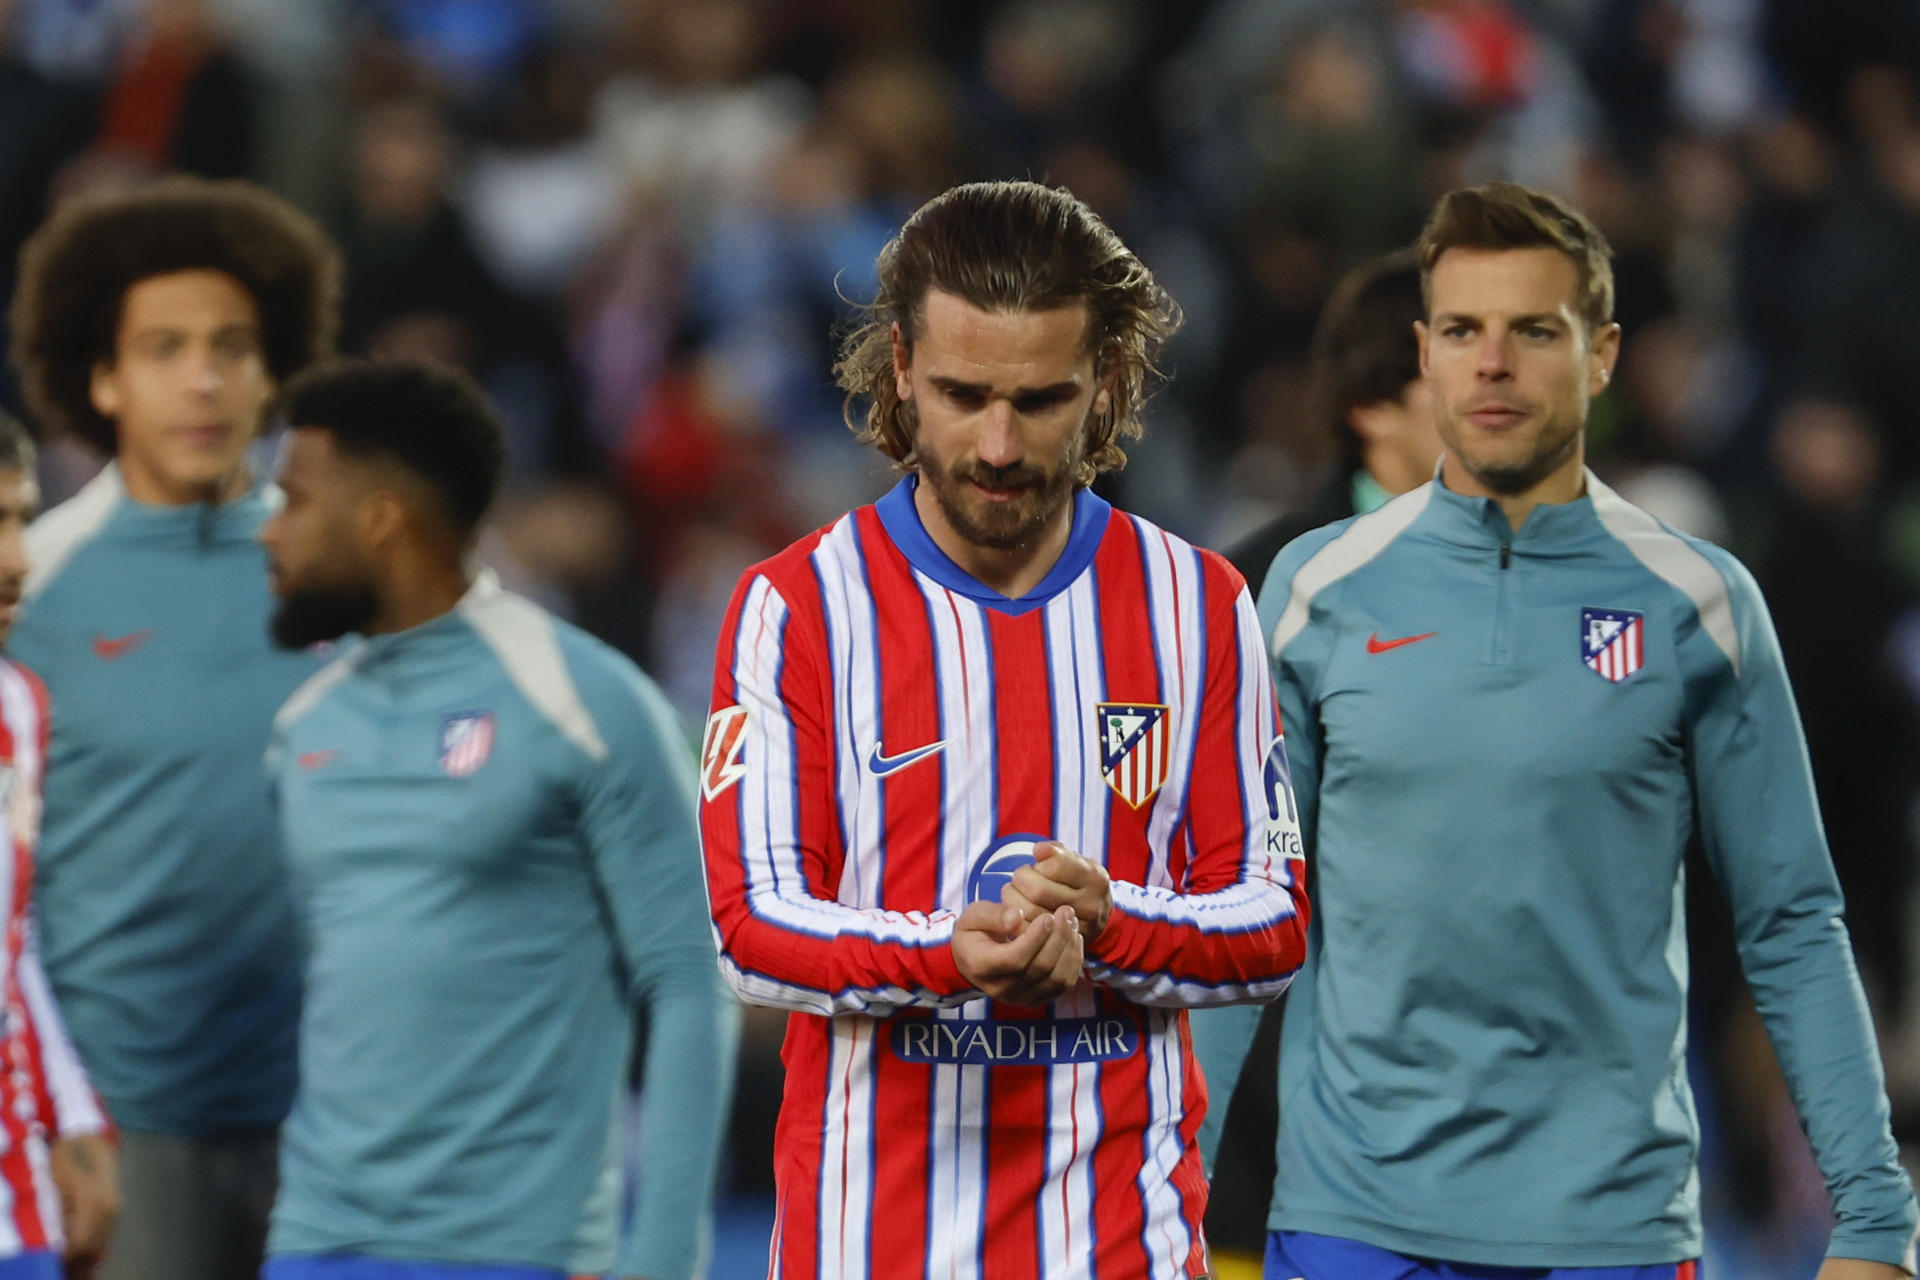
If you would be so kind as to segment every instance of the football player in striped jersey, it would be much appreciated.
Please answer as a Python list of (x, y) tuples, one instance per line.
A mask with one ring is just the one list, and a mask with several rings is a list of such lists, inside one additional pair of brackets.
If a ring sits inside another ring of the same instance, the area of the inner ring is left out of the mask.
[(779, 1276), (1184, 1278), (1205, 1274), (1204, 1187), (1195, 1140), (1207, 1093), (1187, 1043), (1186, 1008), (1276, 997), (1304, 954), (1306, 907), (1279, 723), (1250, 597), (1230, 564), (1095, 496), (1092, 479), (1119, 465), (1177, 310), (1143, 263), (1082, 203), (1065, 191), (1014, 181), (955, 187), (918, 210), (880, 256), (880, 296), (843, 348), (837, 371), (857, 430), (905, 473), (894, 489), (745, 573), (723, 626), (702, 769), (702, 820), (713, 914), (725, 972), (743, 998), (789, 1010), (786, 1087), (776, 1138), (777, 1211), (770, 1272)]

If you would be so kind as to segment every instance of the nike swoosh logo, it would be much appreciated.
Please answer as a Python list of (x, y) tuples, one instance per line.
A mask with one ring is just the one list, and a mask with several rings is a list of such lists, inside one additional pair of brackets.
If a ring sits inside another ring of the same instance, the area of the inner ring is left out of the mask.
[(150, 627), (119, 638), (112, 638), (96, 635), (92, 643), (93, 652), (101, 659), (111, 661), (121, 658), (147, 641), (153, 632)]
[(338, 754), (338, 749), (330, 749), (306, 752), (297, 758), (300, 769), (309, 771), (318, 769), (331, 762)]
[(1422, 641), (1433, 637), (1438, 632), (1432, 632), (1408, 636), (1390, 640), (1381, 640), (1376, 632), (1370, 636), (1367, 642), (1367, 651), (1371, 654), (1378, 654)]
[(947, 744), (947, 740), (941, 740), (890, 757), (882, 755), (880, 743), (875, 742), (868, 763), (869, 771), (876, 776), (884, 776), (928, 758), (943, 750)]

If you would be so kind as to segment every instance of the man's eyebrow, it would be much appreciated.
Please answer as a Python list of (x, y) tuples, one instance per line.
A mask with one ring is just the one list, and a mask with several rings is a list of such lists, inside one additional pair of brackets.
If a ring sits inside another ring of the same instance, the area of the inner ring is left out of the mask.
[[(1080, 391), (1080, 383), (1070, 379), (1046, 385), (1034, 387), (1022, 386), (1011, 389), (1010, 398), (1042, 397), (1047, 398), (1069, 398)], [(987, 395), (993, 391), (991, 384), (970, 382), (942, 375), (930, 375), (928, 380), (937, 389), (947, 392), (960, 392)]]
[[(1557, 312), (1547, 312), (1525, 313), (1511, 317), (1508, 322), (1509, 328), (1530, 324), (1552, 324), (1564, 326), (1566, 322), (1563, 316)], [(1484, 323), (1482, 317), (1474, 313), (1450, 311), (1437, 313), (1432, 322), (1435, 327), (1453, 322)]]

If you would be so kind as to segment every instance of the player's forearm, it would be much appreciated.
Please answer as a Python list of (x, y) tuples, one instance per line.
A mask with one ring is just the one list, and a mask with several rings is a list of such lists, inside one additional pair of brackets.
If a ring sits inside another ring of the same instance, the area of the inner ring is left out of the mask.
[[(1819, 926), (1808, 920), (1762, 947), (1743, 949), (1751, 987), (1833, 1201), (1835, 1218), (1831, 1253), (1911, 1266), (1917, 1218), (1912, 1188), (1899, 1165), (1873, 1028), (1842, 925), (1836, 915)], [(1752, 952), (1774, 952), (1774, 961)]]
[(1305, 958), (1307, 916), (1304, 896), (1297, 888), (1256, 877), (1210, 894), (1190, 895), (1118, 882), (1113, 885), (1113, 911), (1108, 923), (1088, 949), (1087, 974), (1138, 1003), (1174, 1007), (1194, 1007), (1270, 1001), (1282, 994)]
[(885, 1014), (903, 1006), (938, 1007), (959, 1004), (979, 996), (955, 965), (951, 949), (954, 921), (952, 913), (893, 912), (852, 908), (808, 896), (800, 901), (769, 893), (731, 903), (714, 903), (722, 971), (740, 998), (753, 1003), (827, 1016), (845, 1013)]
[(645, 1172), (632, 1226), (623, 1246), (621, 1274), (659, 1280), (691, 1280), (710, 1208), (718, 1151), (732, 1097), (738, 1033), (738, 1008), (709, 977), (705, 981), (680, 983), (648, 1002), (648, 1050), (643, 1073), (644, 1120), (639, 1165)]

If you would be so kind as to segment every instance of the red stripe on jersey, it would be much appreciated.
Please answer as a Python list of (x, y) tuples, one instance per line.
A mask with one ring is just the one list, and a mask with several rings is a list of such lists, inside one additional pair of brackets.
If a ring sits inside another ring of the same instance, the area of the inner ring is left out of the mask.
[(1153, 1117), (1149, 1084), (1150, 1054), (1144, 1045), (1139, 1053), (1101, 1065), (1099, 1084), (1099, 1103), (1103, 1134), (1111, 1138), (1098, 1144), (1093, 1154), (1095, 1188), (1093, 1196), (1095, 1274), (1101, 1277), (1126, 1277), (1156, 1274), (1143, 1237), (1146, 1210), (1139, 1188), (1145, 1134)]
[[(1111, 703), (1166, 704), (1161, 661), (1172, 656), (1156, 653), (1150, 599), (1139, 539), (1130, 519), (1115, 517), (1096, 555), (1099, 633), (1105, 682), (1099, 701)], [(1108, 834), (1105, 862), (1112, 877), (1143, 885), (1150, 881), (1152, 857), (1147, 838), (1148, 825), (1159, 804), (1158, 797), (1136, 809), (1109, 787), (1106, 791)], [(1092, 729), (1097, 740), (1103, 729), (1097, 722)], [(1084, 707), (1080, 714), (1094, 716), (1094, 707)]]
[(823, 1143), (823, 1111), (829, 1091), (825, 1086), (827, 1059), (821, 1019), (798, 1013), (789, 1017), (782, 1055), (786, 1076), (785, 1094), (776, 1125), (775, 1178), (780, 1198), (772, 1243), (784, 1275), (799, 1278), (815, 1277), (819, 1252), (820, 1175), (825, 1165)]
[[(942, 724), (937, 697), (879, 698), (879, 691), (896, 685), (894, 665), (922, 663), (935, 644), (926, 601), (905, 559), (892, 548), (872, 507), (855, 516), (875, 612), (879, 739), (870, 750), (879, 756), (898, 757), (949, 739), (953, 728)], [(940, 899), (940, 833), (945, 810), (944, 757), (938, 751), (879, 777), (883, 836), (883, 901), (890, 903), (934, 903)], [(932, 1210), (928, 1144), (912, 1135), (893, 1135), (875, 1140), (871, 1195), (876, 1223), (868, 1249), (872, 1275), (918, 1275), (927, 1250)], [(931, 1087), (928, 1067), (899, 1060), (887, 1040), (891, 1027), (883, 1022), (874, 1032), (879, 1044), (871, 1054), (877, 1114), (888, 1115), (899, 1098), (926, 1098)]]
[[(878, 625), (875, 649), (880, 678), (873, 694), (879, 704), (880, 735), (872, 751), (893, 758), (943, 741), (951, 734), (941, 723), (937, 697), (879, 699), (879, 691), (893, 685), (893, 665), (922, 663), (934, 644), (925, 598), (913, 579), (909, 564), (888, 544), (876, 513), (869, 507), (859, 514), (859, 529)], [(937, 753), (888, 773), (879, 780), (886, 857), (884, 863), (884, 895), (887, 902), (933, 903), (940, 894), (939, 835), (945, 808), (943, 758)], [(898, 847), (901, 856), (889, 856)]]
[[(1051, 729), (1048, 659), (1043, 626), (1044, 611), (1036, 610), (1016, 617), (990, 610), (986, 614), (991, 654), (996, 772), (996, 838), (1024, 831), (1052, 835), (1055, 818), (1053, 787), (1056, 735)], [(1040, 1268), (1039, 1208), (1033, 1191), (1047, 1182), (1048, 1068), (1033, 1066), (994, 1067), (989, 1103), (987, 1215), (983, 1269), (987, 1277), (1037, 1274)], [(1031, 1019), (1044, 1015), (1043, 1010), (993, 1003), (989, 1016), (999, 1020)]]

